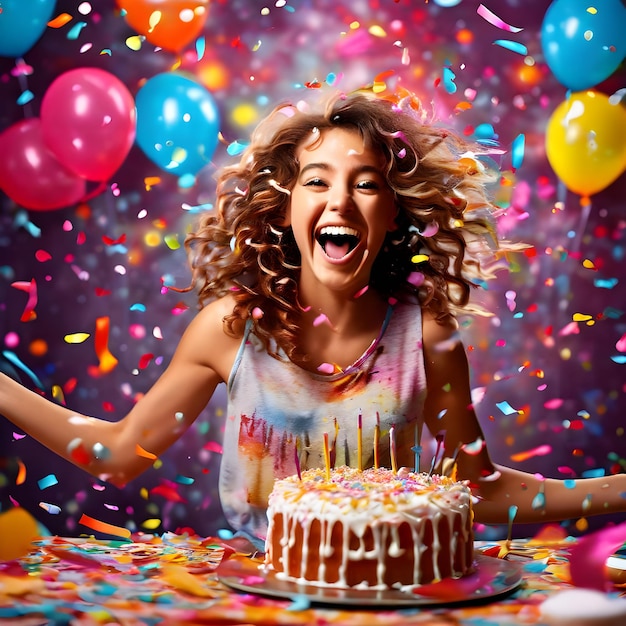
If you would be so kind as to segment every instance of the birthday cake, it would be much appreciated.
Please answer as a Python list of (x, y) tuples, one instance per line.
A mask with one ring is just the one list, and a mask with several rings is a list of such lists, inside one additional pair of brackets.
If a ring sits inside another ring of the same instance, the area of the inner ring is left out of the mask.
[(265, 566), (275, 571), (277, 577), (301, 583), (329, 586), (385, 589), (425, 584), (449, 577), (458, 578), (470, 572), (473, 566), (473, 515), (470, 490), (467, 485), (443, 476), (409, 472), (402, 474), (383, 468), (362, 470), (343, 466), (330, 470), (310, 469), (276, 482), (269, 498)]

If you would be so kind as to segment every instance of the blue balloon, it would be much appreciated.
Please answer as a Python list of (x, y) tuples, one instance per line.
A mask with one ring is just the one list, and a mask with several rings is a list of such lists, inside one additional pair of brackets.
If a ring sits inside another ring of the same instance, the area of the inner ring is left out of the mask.
[(620, 65), (626, 56), (626, 8), (620, 0), (605, 0), (590, 4), (581, 0), (555, 0), (548, 8), (542, 23), (541, 34), (542, 50), (547, 64), (556, 78), (561, 84), (574, 91), (578, 91), (590, 88), (610, 77)]
[(55, 8), (56, 0), (1, 0), (0, 5), (0, 56), (16, 58), (20, 57), (28, 51), (39, 39), (45, 30)]
[(135, 102), (137, 114), (137, 123), (136, 142), (144, 153), (156, 164), (164, 170), (180, 177), (195, 175), (209, 163), (217, 146), (220, 121), (217, 106), (212, 96), (206, 88), (194, 80), (176, 72), (165, 72), (148, 79), (136, 94)]

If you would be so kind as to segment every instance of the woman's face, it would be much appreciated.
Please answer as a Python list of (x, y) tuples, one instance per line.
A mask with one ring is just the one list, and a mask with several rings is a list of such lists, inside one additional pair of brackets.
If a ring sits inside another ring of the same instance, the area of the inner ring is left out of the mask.
[(296, 149), (296, 157), (299, 162), (299, 173), (291, 193), (287, 219), (292, 228), (302, 259), (301, 284), (302, 292), (312, 294), (321, 286), (351, 297), (368, 283), (372, 265), (383, 243), (387, 232), (395, 228), (396, 209), (392, 190), (388, 186), (382, 169), (383, 159), (379, 152), (371, 148), (367, 148), (358, 132), (336, 128), (321, 132), (321, 140), (303, 144)]

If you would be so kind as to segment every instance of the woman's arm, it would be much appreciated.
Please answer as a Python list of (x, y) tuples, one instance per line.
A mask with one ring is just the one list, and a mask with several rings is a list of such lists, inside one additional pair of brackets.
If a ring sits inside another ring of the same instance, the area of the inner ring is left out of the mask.
[(515, 523), (556, 521), (604, 513), (626, 512), (626, 473), (606, 477), (568, 481), (552, 479), (497, 465), (492, 462), (477, 418), (472, 405), (468, 361), (454, 321), (442, 326), (425, 313), (424, 320), (424, 351), (428, 391), (425, 410), (425, 423), (433, 434), (445, 431), (445, 457), (456, 458), (458, 479), (468, 480), (474, 493), (481, 500), (475, 505), (476, 519), (482, 523), (508, 523), (510, 513), (514, 515)]
[(209, 401), (218, 383), (227, 379), (240, 341), (226, 335), (222, 327), (222, 320), (228, 309), (229, 301), (216, 301), (200, 311), (186, 330), (168, 367), (147, 393), (138, 401), (124, 418), (115, 422), (78, 414), (27, 389), (6, 375), (0, 375), (0, 413), (22, 430), (61, 456), (95, 476), (121, 486), (148, 468), (194, 421)]

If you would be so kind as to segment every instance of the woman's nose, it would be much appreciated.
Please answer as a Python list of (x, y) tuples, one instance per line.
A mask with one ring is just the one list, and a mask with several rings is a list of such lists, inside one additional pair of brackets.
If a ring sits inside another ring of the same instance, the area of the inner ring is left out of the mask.
[(331, 192), (328, 204), (330, 209), (336, 212), (343, 213), (352, 211), (354, 208), (354, 201), (350, 190), (342, 187), (334, 187)]

